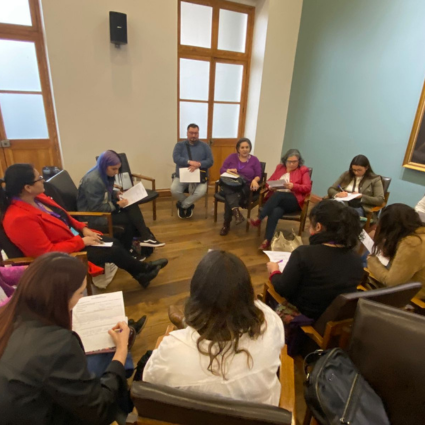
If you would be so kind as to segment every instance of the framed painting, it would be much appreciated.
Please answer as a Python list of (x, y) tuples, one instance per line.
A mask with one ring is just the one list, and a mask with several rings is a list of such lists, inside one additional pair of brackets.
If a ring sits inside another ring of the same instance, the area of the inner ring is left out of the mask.
[(403, 164), (404, 167), (425, 172), (425, 121), (424, 117), (425, 105), (425, 84), (424, 84), (416, 114), (411, 133)]

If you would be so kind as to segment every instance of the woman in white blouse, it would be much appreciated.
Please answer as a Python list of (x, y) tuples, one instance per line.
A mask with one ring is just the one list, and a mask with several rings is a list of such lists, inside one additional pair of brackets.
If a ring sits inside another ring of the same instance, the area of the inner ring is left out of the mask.
[(338, 179), (328, 190), (328, 194), (330, 198), (343, 198), (348, 196), (348, 193), (355, 193), (360, 196), (347, 202), (348, 205), (356, 210), (360, 216), (365, 216), (373, 207), (382, 205), (384, 201), (384, 194), (381, 176), (374, 173), (367, 157), (363, 155), (358, 155), (352, 159), (349, 170), (343, 173)]
[(192, 391), (240, 400), (278, 405), (281, 387), (277, 375), (280, 353), (284, 343), (284, 331), (282, 322), (275, 312), (261, 302), (255, 300), (250, 275), (244, 263), (235, 255), (222, 251), (211, 251), (200, 262), (191, 281), (190, 296), (185, 307), (185, 322), (187, 327), (170, 333), (153, 353), (145, 368), (143, 376), (144, 381)]

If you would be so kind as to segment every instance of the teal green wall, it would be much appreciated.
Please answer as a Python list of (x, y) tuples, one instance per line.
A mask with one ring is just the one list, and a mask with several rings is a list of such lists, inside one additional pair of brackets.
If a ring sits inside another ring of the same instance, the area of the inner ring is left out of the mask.
[(352, 158), (359, 153), (368, 157), (376, 173), (392, 177), (390, 203), (402, 202), (413, 206), (425, 194), (425, 173), (403, 168), (402, 164), (425, 77), (425, 0), (304, 0), (283, 150), (298, 148), (306, 159), (306, 165), (313, 167), (313, 193), (322, 196), (326, 194), (327, 189), (348, 166)]

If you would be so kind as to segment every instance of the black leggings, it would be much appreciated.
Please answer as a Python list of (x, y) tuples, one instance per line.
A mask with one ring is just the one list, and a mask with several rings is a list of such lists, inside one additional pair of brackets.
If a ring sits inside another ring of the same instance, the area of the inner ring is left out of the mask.
[(284, 214), (296, 212), (301, 210), (301, 209), (295, 196), (292, 192), (275, 192), (267, 201), (264, 205), (259, 216), (262, 221), (268, 215), (265, 237), (270, 242), (272, 239), (279, 220)]
[(141, 211), (137, 203), (128, 207), (117, 210), (112, 213), (112, 221), (114, 225), (124, 226), (124, 232), (121, 234), (116, 236), (123, 245), (125, 249), (129, 250), (132, 245), (133, 238), (139, 236), (143, 240), (149, 239), (150, 233), (146, 225)]
[(120, 242), (116, 239), (105, 236), (101, 236), (104, 242), (113, 242), (112, 247), (108, 248), (89, 246), (86, 247), (82, 250), (87, 252), (87, 257), (89, 261), (101, 267), (104, 267), (105, 263), (114, 263), (120, 268), (125, 270), (135, 278), (142, 273), (147, 272), (147, 265), (143, 262), (141, 262), (132, 257), (126, 249), (124, 249)]

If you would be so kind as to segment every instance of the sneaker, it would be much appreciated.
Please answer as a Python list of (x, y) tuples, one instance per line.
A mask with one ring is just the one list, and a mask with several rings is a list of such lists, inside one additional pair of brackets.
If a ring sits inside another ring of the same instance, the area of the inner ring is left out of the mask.
[(180, 202), (177, 202), (176, 205), (177, 210), (177, 214), (180, 219), (182, 219), (186, 218), (186, 210), (182, 208)]
[(165, 243), (160, 242), (155, 239), (148, 239), (140, 241), (140, 246), (143, 247), (150, 247), (154, 248), (157, 247), (161, 247), (165, 245)]
[(191, 218), (193, 216), (194, 204), (193, 204), (188, 208), (186, 210), (186, 217), (184, 218)]
[(137, 260), (142, 262), (142, 261), (146, 260), (146, 256), (144, 256), (140, 254), (134, 249), (130, 249), (130, 255)]

